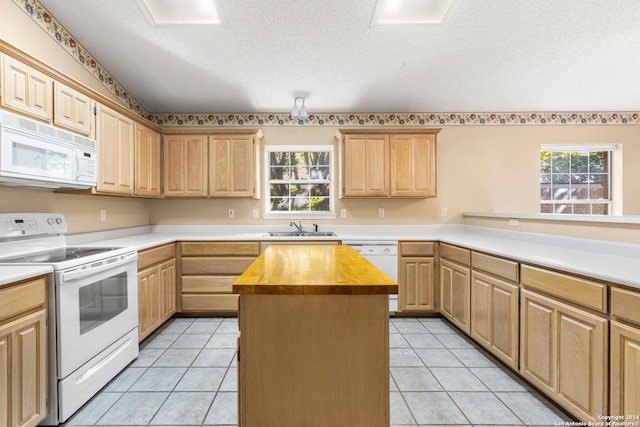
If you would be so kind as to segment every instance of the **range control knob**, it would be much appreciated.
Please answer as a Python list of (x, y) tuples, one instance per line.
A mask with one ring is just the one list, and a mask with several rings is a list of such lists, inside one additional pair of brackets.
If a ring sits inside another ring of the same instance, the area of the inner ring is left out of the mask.
[(54, 223), (54, 217), (49, 217), (47, 218), (47, 222), (49, 225), (53, 225)]
[(60, 225), (64, 222), (63, 221), (61, 217), (56, 217), (55, 221), (56, 223), (56, 224)]

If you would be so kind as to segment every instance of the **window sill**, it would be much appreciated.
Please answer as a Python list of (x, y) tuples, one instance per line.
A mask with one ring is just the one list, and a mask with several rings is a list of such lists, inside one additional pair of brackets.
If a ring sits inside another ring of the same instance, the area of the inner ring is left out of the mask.
[(523, 219), (549, 221), (591, 222), (600, 223), (638, 224), (640, 224), (640, 216), (622, 216), (600, 215), (578, 215), (556, 214), (545, 214), (539, 213), (535, 214), (517, 213), (490, 213), (468, 212), (463, 212), (461, 216), (466, 217), (503, 218), (512, 219)]
[(277, 213), (272, 212), (268, 213), (264, 213), (262, 216), (263, 219), (268, 220), (277, 220), (281, 219), (286, 220), (335, 220), (337, 216), (335, 213), (327, 213), (329, 212), (321, 213), (322, 212), (314, 213), (286, 212)]

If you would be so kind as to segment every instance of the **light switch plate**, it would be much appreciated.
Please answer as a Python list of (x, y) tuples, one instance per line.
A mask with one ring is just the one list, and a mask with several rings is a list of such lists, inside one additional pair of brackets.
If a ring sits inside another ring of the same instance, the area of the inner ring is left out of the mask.
[(234, 210), (233, 208), (229, 208), (228, 211), (228, 218), (234, 218), (235, 212), (234, 214)]
[(379, 208), (378, 211), (378, 216), (379, 218), (383, 218), (384, 216), (384, 208)]
[(340, 216), (341, 218), (345, 218), (347, 215), (347, 210), (345, 208), (341, 208), (340, 211)]
[(254, 208), (253, 211), (253, 218), (258, 218), (259, 216), (259, 210), (258, 208)]

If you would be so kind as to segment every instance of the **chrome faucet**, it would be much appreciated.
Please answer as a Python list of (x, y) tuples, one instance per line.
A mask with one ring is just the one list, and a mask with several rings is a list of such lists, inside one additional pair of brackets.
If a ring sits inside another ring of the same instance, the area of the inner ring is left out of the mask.
[(302, 224), (300, 220), (298, 225), (296, 223), (292, 221), (291, 223), (290, 221), (290, 226), (294, 226), (299, 232), (303, 232), (302, 228)]

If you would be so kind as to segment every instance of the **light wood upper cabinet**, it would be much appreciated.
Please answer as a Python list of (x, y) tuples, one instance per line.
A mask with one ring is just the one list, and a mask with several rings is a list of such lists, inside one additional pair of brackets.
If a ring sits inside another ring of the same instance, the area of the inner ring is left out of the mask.
[(414, 198), (436, 197), (436, 136), (440, 129), (382, 129), (369, 129), (365, 131), (343, 130), (337, 132), (335, 137), (342, 141), (342, 158), (341, 181), (342, 197), (349, 198)]
[(78, 92), (59, 82), (54, 81), (54, 124), (88, 136), (92, 130), (92, 123), (95, 116), (92, 113), (92, 100), (87, 96)]
[(207, 197), (208, 169), (208, 156), (207, 135), (165, 135), (164, 140), (164, 184), (163, 193), (165, 197)]
[(343, 197), (386, 197), (390, 196), (389, 187), (389, 135), (346, 135), (343, 144), (343, 183)]
[(524, 378), (528, 380), (582, 421), (596, 421), (598, 415), (608, 414), (608, 377), (606, 344), (608, 340), (607, 319), (525, 289), (522, 293), (521, 314), (521, 364), (520, 371)]
[(96, 126), (99, 157), (98, 177), (96, 189), (99, 192), (134, 195), (134, 122), (123, 115), (101, 104), (97, 104)]
[(146, 197), (161, 197), (161, 153), (160, 134), (138, 123), (135, 123), (135, 191), (135, 195)]
[(428, 135), (390, 135), (390, 164), (391, 168), (390, 181), (390, 197), (436, 197), (436, 191), (436, 135), (430, 134)]
[(217, 135), (209, 137), (209, 195), (215, 197), (253, 197), (256, 193), (255, 143), (253, 135), (239, 135), (231, 136)]
[(2, 69), (0, 82), (1, 92), (0, 104), (5, 107), (13, 110), (50, 123), (53, 117), (53, 79), (42, 73), (5, 54), (0, 54), (0, 59), (2, 63)]

